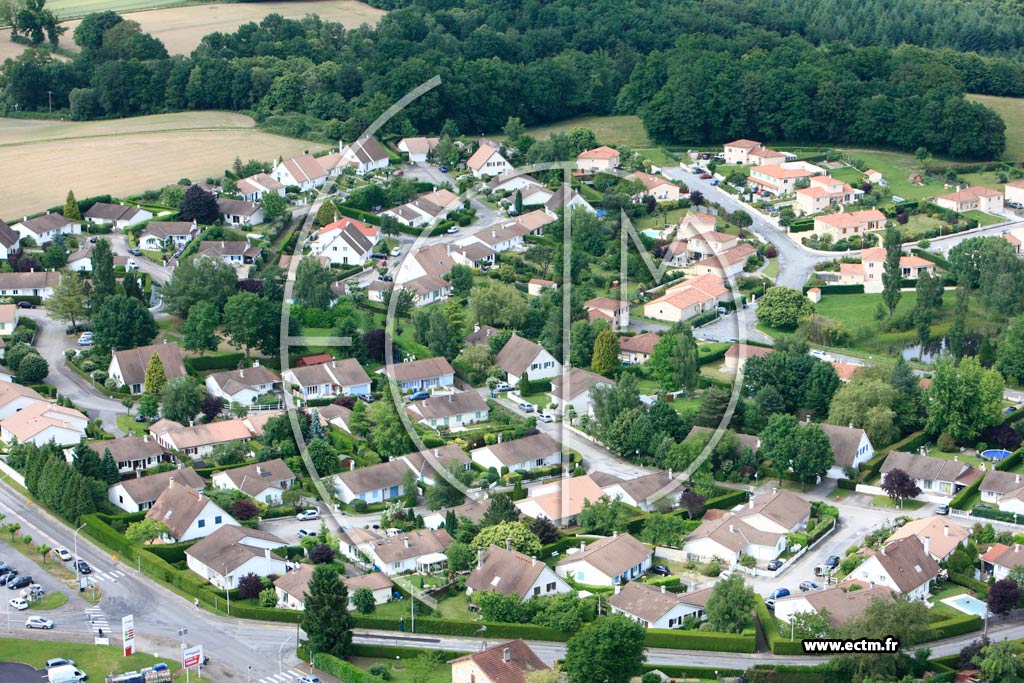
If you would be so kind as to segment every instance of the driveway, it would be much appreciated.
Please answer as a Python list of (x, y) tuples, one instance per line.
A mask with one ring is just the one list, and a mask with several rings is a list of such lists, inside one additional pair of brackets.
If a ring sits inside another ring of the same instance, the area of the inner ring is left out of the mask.
[[(405, 165), (405, 176), (436, 185), (449, 184), (453, 189), (457, 187), (455, 179), (448, 173), (442, 173), (438, 167), (426, 164)], [(488, 205), (484, 203), (474, 196), (470, 198), (471, 206), (477, 211), (473, 226), (489, 226), (505, 217)], [(461, 236), (461, 232), (450, 239), (456, 239)], [(436, 241), (446, 241), (440, 239)]]
[(122, 435), (116, 426), (116, 415), (128, 412), (120, 402), (109, 398), (93, 388), (90, 383), (66, 366), (64, 355), (66, 349), (75, 347), (75, 337), (65, 335), (65, 323), (51, 320), (43, 309), (23, 310), (22, 315), (36, 321), (39, 326), (35, 342), (36, 348), (49, 365), (49, 372), (46, 381), (56, 387), (59, 394), (70, 398), (79, 409), (87, 413), (90, 418), (102, 421), (105, 430), (117, 436)]
[(128, 239), (127, 235), (121, 234), (110, 234), (108, 237), (111, 244), (111, 250), (113, 254), (123, 256), (129, 256), (134, 259), (140, 271), (148, 274), (154, 283), (160, 284), (164, 284), (169, 281), (173, 272), (173, 268), (156, 263), (143, 256), (136, 256), (129, 254)]
[(745, 309), (734, 311), (719, 317), (715, 320), (694, 330), (694, 336), (699, 339), (712, 342), (720, 342), (741, 339), (740, 331), (741, 327), (743, 331), (742, 340), (771, 344), (773, 340), (767, 335), (756, 329), (756, 303), (750, 305)]
[(46, 681), (46, 670), (36, 670), (32, 667), (25, 664), (9, 662), (2, 662), (0, 665), (0, 679), (6, 683), (40, 683), (40, 680)]

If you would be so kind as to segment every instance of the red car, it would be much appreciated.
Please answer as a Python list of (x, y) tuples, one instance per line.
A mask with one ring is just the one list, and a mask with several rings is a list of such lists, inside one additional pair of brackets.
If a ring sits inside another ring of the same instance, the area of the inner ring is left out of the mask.
[(700, 178), (706, 180), (711, 179), (714, 177), (710, 174), (708, 173), (704, 173), (699, 176)]

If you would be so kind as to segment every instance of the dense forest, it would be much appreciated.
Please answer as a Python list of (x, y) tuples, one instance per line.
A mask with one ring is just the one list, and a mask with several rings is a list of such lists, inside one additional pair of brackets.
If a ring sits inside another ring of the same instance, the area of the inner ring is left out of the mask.
[[(1018, 62), (1021, 16), (1013, 2), (914, 2), (912, 15), (919, 24), (918, 46), (884, 47), (911, 38), (910, 16), (896, 16), (887, 4), (874, 19), (879, 32), (862, 34), (864, 9), (878, 3), (829, 2), (836, 26), (835, 35), (823, 36), (822, 4), (801, 0), (713, 0), (703, 3), (673, 0), (526, 1), (474, 0), (378, 0), (372, 3), (392, 10), (375, 28), (350, 29), (312, 17), (291, 21), (274, 14), (229, 34), (212, 33), (187, 57), (169, 56), (161, 43), (112, 12), (89, 15), (73, 33), (82, 53), (70, 61), (55, 60), (45, 50), (31, 50), (0, 68), (3, 106), (10, 110), (46, 110), (51, 90), (54, 104), (78, 120), (192, 109), (247, 110), (274, 130), (288, 134), (350, 139), (410, 88), (439, 73), (443, 84), (412, 104), (384, 130), (393, 134), (436, 133), (446, 124), (465, 135), (497, 131), (511, 115), (532, 126), (584, 114), (639, 113), (653, 140), (667, 144), (715, 143), (741, 136), (793, 142), (854, 142), (910, 150), (925, 146), (934, 154), (969, 160), (997, 157), (1005, 145), (1004, 124), (993, 111), (964, 99), (963, 92), (1024, 96), (1024, 62)], [(990, 56), (956, 51), (983, 32), (975, 47)], [(951, 30), (939, 39), (940, 24)]]

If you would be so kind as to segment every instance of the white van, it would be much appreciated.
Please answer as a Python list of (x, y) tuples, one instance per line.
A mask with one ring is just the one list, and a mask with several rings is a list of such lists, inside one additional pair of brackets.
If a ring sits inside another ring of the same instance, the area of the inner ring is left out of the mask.
[(71, 683), (86, 680), (87, 675), (73, 665), (68, 665), (58, 666), (48, 669), (47, 674), (49, 683)]

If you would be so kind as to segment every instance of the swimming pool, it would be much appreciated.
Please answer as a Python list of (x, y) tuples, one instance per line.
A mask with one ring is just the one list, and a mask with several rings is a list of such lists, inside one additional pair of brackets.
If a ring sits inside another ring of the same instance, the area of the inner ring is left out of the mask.
[(977, 616), (984, 618), (987, 610), (987, 604), (965, 593), (942, 600), (942, 602), (964, 613)]
[(981, 458), (996, 461), (1000, 461), (1012, 455), (1011, 451), (1003, 449), (988, 449), (983, 451), (980, 455)]
[(660, 239), (661, 231), (653, 229), (646, 229), (642, 231), (644, 235), (652, 239)]

